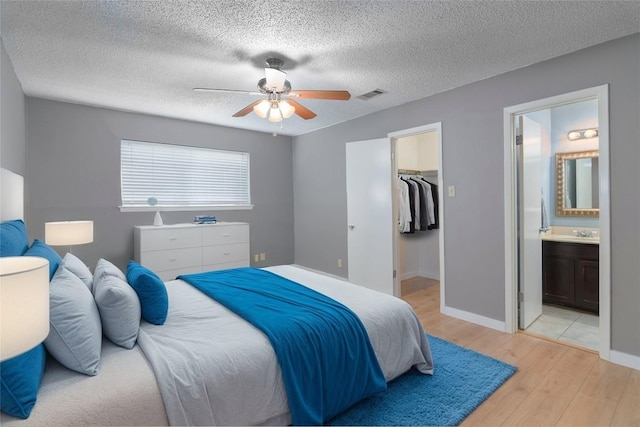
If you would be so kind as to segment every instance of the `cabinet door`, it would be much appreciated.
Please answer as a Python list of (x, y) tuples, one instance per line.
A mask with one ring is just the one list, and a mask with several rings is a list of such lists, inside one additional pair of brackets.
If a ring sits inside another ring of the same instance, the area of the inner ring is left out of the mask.
[(556, 256), (545, 256), (543, 260), (543, 302), (553, 304), (572, 305), (575, 298), (574, 290), (575, 276), (575, 260)]
[(575, 267), (576, 271), (575, 294), (575, 301), (577, 306), (586, 310), (598, 312), (599, 308), (599, 264), (597, 261), (583, 260), (577, 260)]

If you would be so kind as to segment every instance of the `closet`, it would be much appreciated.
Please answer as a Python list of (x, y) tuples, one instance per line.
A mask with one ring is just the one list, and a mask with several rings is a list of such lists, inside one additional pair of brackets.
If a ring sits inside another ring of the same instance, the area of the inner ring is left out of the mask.
[[(425, 230), (421, 230), (418, 226), (413, 233), (400, 231), (407, 228), (399, 225), (395, 231), (399, 234), (397, 241), (397, 268), (399, 280), (404, 280), (416, 277), (423, 277), (440, 280), (439, 228), (437, 214), (437, 194), (435, 207), (436, 225), (432, 224)], [(396, 139), (396, 157), (398, 173), (398, 179), (410, 180), (412, 179), (423, 180), (431, 184), (435, 191), (439, 192), (443, 190), (437, 187), (438, 179), (438, 132), (433, 131)], [(400, 198), (404, 197), (401, 190), (402, 182), (397, 182), (398, 209), (404, 204)], [(422, 220), (424, 229), (424, 214)]]

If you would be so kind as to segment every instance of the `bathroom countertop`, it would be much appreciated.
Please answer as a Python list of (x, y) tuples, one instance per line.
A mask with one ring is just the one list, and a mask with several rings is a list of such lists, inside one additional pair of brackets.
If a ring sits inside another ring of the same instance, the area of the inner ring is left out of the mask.
[[(549, 231), (541, 233), (542, 240), (550, 241), (567, 242), (586, 244), (600, 244), (600, 239), (599, 228), (589, 227), (575, 227), (551, 226)], [(585, 231), (593, 234), (593, 236), (587, 237), (579, 236), (577, 232), (581, 232)]]

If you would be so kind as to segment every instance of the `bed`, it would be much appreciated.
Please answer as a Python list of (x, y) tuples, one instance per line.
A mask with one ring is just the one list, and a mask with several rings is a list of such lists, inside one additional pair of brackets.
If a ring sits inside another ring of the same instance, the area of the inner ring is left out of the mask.
[[(7, 426), (50, 425), (285, 425), (293, 423), (279, 363), (271, 343), (265, 334), (230, 310), (183, 280), (174, 280), (165, 283), (169, 303), (166, 321), (160, 326), (141, 320), (135, 344), (129, 350), (116, 345), (109, 338), (101, 337), (100, 368), (98, 375), (89, 376), (70, 370), (48, 355), (36, 403), (27, 419), (17, 419), (2, 412), (0, 424)], [(385, 382), (395, 378), (413, 367), (426, 375), (434, 371), (428, 342), (420, 322), (410, 306), (401, 300), (348, 282), (338, 278), (293, 265), (282, 265), (261, 269), (298, 283), (344, 305), (357, 315), (365, 329)], [(184, 386), (177, 389), (172, 384), (177, 382)]]

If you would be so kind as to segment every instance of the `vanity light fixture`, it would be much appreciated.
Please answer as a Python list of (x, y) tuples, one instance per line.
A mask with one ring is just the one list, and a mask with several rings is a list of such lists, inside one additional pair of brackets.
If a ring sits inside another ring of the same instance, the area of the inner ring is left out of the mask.
[(598, 136), (598, 128), (590, 128), (586, 129), (582, 129), (569, 131), (567, 135), (569, 140), (572, 141), (583, 139), (593, 138)]

